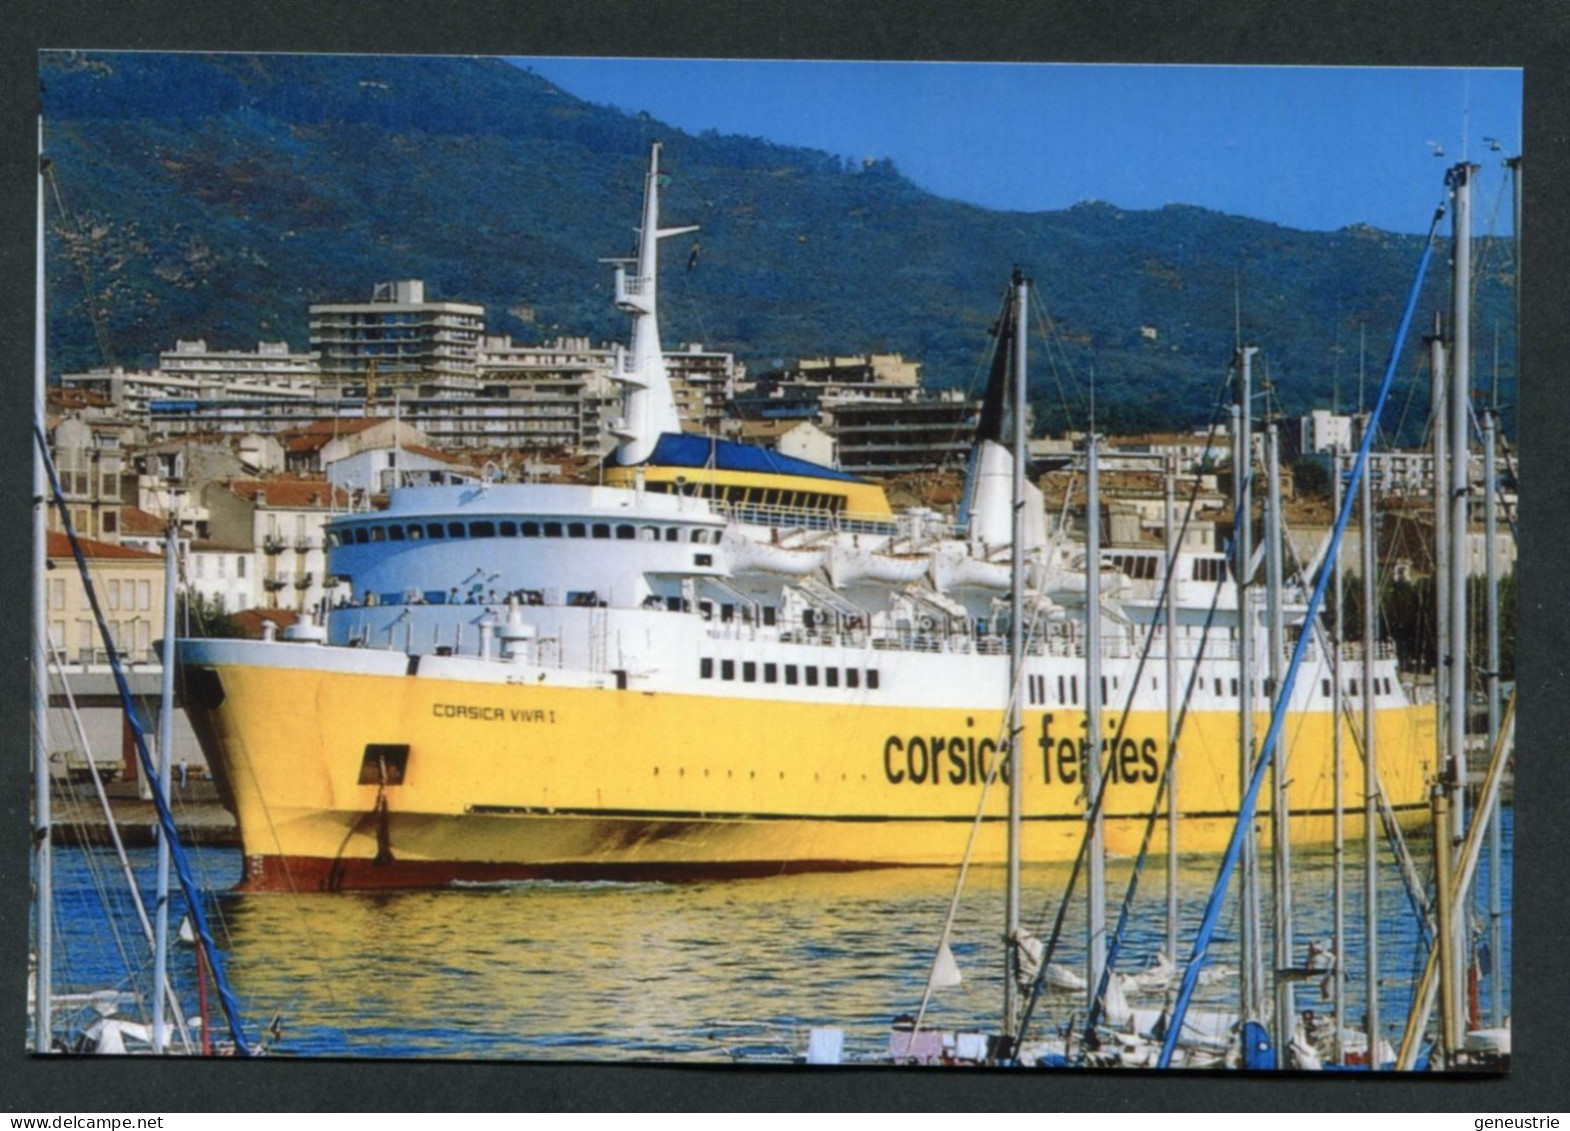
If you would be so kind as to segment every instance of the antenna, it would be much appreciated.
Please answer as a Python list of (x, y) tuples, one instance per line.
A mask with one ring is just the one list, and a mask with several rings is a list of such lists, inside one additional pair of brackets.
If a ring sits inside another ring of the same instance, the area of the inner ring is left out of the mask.
[(1335, 323), (1335, 336), (1332, 350), (1333, 362), (1332, 385), (1332, 402), (1331, 411), (1333, 416), (1339, 414), (1339, 369), (1342, 350), (1340, 340), (1340, 322), (1339, 309)]
[(1089, 406), (1089, 429), (1092, 439), (1096, 433), (1096, 371), (1094, 361), (1090, 363), (1089, 382), (1090, 395)]
[(1358, 414), (1363, 412), (1365, 400), (1364, 383), (1364, 370), (1366, 355), (1366, 322), (1362, 322), (1360, 326), (1358, 397)]
[(1491, 397), (1490, 407), (1497, 411), (1498, 405), (1499, 355), (1499, 321), (1495, 319), (1493, 327), (1493, 359)]
[(1234, 291), (1235, 349), (1241, 349), (1241, 308), (1240, 285), (1240, 270), (1234, 269)]
[(1463, 92), (1462, 139), (1461, 153), (1462, 161), (1466, 162), (1468, 154), (1468, 141), (1470, 98), (1470, 74), (1463, 71)]

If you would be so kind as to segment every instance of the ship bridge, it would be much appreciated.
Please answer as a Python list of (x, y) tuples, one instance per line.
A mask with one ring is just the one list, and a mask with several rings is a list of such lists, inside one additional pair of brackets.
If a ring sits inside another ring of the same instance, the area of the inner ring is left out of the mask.
[[(433, 487), (394, 491), (388, 510), (347, 515), (331, 521), (327, 533), (330, 572), (350, 584), (355, 598), (362, 605), (497, 603), (511, 597), (523, 603), (561, 602), (581, 593), (583, 601), (634, 606), (647, 595), (645, 573), (679, 576), (720, 576), (725, 571), (719, 548), (724, 523), (702, 499), (579, 485), (487, 485), (476, 487)], [(586, 541), (598, 543), (587, 553)]]
[(742, 523), (783, 528), (836, 529), (867, 533), (894, 533), (896, 519), (881, 486), (845, 472), (747, 444), (705, 436), (667, 433), (661, 436), (648, 461), (634, 466), (609, 465), (604, 472), (606, 485), (632, 487), (640, 481), (646, 491), (707, 499), (716, 512)]

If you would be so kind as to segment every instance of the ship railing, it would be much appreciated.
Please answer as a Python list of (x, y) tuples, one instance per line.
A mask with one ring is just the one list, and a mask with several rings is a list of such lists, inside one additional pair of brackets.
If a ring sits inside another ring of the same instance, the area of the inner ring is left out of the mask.
[[(1341, 645), (1341, 656), (1343, 660), (1358, 662), (1362, 661), (1365, 655), (1365, 648), (1363, 642), (1346, 642)], [(1386, 640), (1375, 641), (1371, 656), (1375, 660), (1390, 660), (1396, 658), (1396, 650), (1394, 642)]]
[(737, 503), (716, 499), (711, 501), (711, 508), (716, 514), (739, 523), (783, 530), (808, 530), (893, 535), (902, 533), (900, 525), (893, 516), (873, 513), (752, 503)]
[[(1173, 654), (1180, 659), (1237, 660), (1240, 655), (1240, 649), (1236, 641), (1211, 639), (1207, 642), (1197, 638), (1180, 637), (1173, 645)], [(1162, 657), (1166, 656), (1165, 641), (1159, 636), (1151, 654)]]

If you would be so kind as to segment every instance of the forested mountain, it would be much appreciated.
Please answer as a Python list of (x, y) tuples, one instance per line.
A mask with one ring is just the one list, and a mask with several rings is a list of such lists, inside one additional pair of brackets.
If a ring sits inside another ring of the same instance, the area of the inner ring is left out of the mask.
[[(1044, 425), (1081, 424), (1092, 372), (1100, 423), (1109, 430), (1202, 424), (1236, 338), (1235, 309), (1289, 412), (1329, 403), (1338, 341), (1341, 406), (1356, 396), (1359, 329), (1366, 326), (1370, 388), (1382, 368), (1420, 250), (1419, 238), (1358, 227), (1318, 234), (1184, 206), (1137, 212), (1093, 202), (1054, 212), (1006, 214), (938, 198), (916, 187), (888, 162), (850, 165), (822, 152), (709, 133), (694, 137), (652, 119), (586, 103), (499, 59), (54, 53), (43, 56), (46, 143), (61, 195), (50, 207), (52, 373), (106, 363), (147, 367), (180, 336), (247, 350), (264, 338), (306, 347), (308, 302), (364, 300), (379, 280), (425, 278), (429, 297), (484, 303), (490, 330), (527, 341), (568, 333), (614, 339), (624, 325), (609, 303), (610, 271), (596, 260), (629, 251), (649, 141), (665, 143), (667, 223), (701, 223), (698, 265), (688, 271), (689, 244), (668, 253), (662, 316), (667, 342), (694, 341), (737, 352), (754, 372), (802, 355), (893, 350), (923, 361), (930, 384), (962, 387), (975, 381), (1007, 275), (1017, 263), (1033, 275), (1053, 335), (1053, 366), (1038, 362), (1032, 396)], [(1492, 326), (1500, 326), (1502, 387), (1514, 401), (1509, 243), (1479, 241), (1479, 370), (1491, 368)], [(1422, 327), (1447, 294), (1443, 254), (1437, 255), (1420, 311)]]

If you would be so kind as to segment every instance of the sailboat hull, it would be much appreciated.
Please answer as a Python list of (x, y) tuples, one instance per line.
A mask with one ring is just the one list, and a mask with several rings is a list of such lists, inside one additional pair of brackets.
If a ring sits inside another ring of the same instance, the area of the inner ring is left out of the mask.
[[(603, 685), (566, 685), (564, 673), (473, 661), (463, 667), (501, 669), (506, 678), (456, 678), (400, 654), (282, 644), (186, 641), (187, 708), (242, 835), (247, 890), (320, 890), (424, 886), (537, 878), (676, 879), (889, 867), (952, 866), (962, 855), (978, 808), (984, 813), (973, 860), (992, 865), (1005, 860), (1006, 788), (985, 783), (996, 754), (1002, 710), (873, 703), (786, 701)], [(1027, 862), (1073, 860), (1085, 825), (1077, 743), (1084, 717), (1074, 708), (1046, 706), (1024, 712), (1026, 781), (1023, 850)], [(1235, 716), (1227, 711), (1190, 711), (1179, 747), (1180, 850), (1218, 853), (1233, 831), (1238, 796)], [(1108, 795), (1107, 844), (1114, 855), (1137, 852), (1165, 756), (1164, 712), (1110, 714), (1107, 733), (1122, 733)], [(1433, 708), (1403, 706), (1378, 712), (1381, 779), (1402, 823), (1422, 821), (1433, 750)], [(1292, 832), (1296, 844), (1329, 843), (1331, 832), (1330, 714), (1310, 711), (1289, 717)], [(1361, 798), (1362, 765), (1348, 731), (1345, 796)], [(1361, 830), (1361, 804), (1347, 813), (1348, 836)], [(1164, 823), (1157, 824), (1154, 846), (1165, 846)]]

